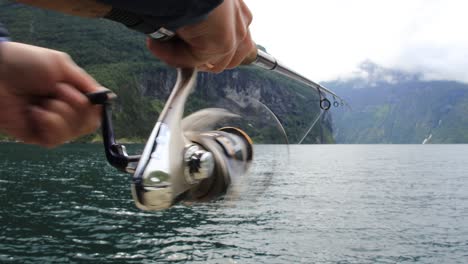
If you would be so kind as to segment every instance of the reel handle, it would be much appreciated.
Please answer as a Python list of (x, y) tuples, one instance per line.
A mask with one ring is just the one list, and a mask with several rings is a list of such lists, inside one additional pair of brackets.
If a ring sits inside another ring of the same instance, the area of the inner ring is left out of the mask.
[(101, 129), (105, 152), (108, 163), (121, 171), (128, 173), (134, 173), (136, 166), (140, 159), (140, 155), (136, 155), (130, 156), (127, 154), (125, 146), (117, 143), (115, 137), (112, 121), (111, 105), (111, 101), (117, 97), (112, 91), (107, 89), (101, 91), (85, 94), (90, 102), (93, 104), (103, 106), (101, 119), (102, 119)]

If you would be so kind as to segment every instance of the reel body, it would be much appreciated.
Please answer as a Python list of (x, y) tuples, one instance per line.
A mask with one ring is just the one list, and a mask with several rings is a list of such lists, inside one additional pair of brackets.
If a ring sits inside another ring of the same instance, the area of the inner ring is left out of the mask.
[(107, 91), (103, 93), (87, 94), (91, 102), (104, 105), (102, 120), (102, 130), (106, 155), (109, 163), (121, 171), (133, 174), (132, 181), (132, 195), (137, 207), (144, 210), (160, 210), (168, 208), (178, 202), (201, 202), (210, 201), (225, 193), (230, 185), (232, 177), (240, 177), (246, 173), (253, 158), (253, 152), (252, 141), (246, 133), (236, 127), (225, 127), (218, 130), (204, 131), (194, 123), (207, 123), (212, 124), (223, 118), (232, 118), (237, 116), (223, 109), (207, 109), (201, 110), (183, 119), (184, 107), (190, 92), (195, 88), (197, 70), (191, 69), (177, 69), (177, 80), (169, 98), (156, 123), (141, 155), (137, 156), (129, 156), (126, 152), (125, 147), (116, 142), (113, 129), (109, 101), (111, 93)]

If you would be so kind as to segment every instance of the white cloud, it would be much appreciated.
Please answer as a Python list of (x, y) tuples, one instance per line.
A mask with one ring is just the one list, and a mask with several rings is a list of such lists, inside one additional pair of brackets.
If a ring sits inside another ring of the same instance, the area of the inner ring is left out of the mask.
[(369, 59), (386, 67), (396, 67), (412, 71), (421, 71), (430, 78), (454, 79), (468, 82), (468, 75), (465, 71), (468, 67), (468, 36), (466, 28), (468, 24), (468, 1), (456, 0), (395, 0), (391, 1), (367, 0), (329, 0), (325, 1), (307, 0), (274, 1), (270, 0), (245, 0), (255, 16), (252, 28), (253, 37), (260, 44), (264, 45), (270, 53), (290, 67), (315, 80), (322, 81), (352, 72), (360, 62)]

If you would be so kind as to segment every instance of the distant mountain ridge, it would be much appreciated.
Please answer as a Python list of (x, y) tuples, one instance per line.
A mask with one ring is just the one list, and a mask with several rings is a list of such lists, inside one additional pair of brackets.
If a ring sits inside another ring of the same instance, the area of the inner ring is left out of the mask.
[(339, 109), (334, 111), (333, 119), (334, 135), (337, 143), (412, 143), (416, 144), (427, 143), (468, 143), (468, 84), (448, 80), (432, 81), (422, 79), (422, 75), (417, 73), (408, 73), (400, 70), (384, 68), (370, 61), (365, 61), (360, 65), (359, 70), (349, 77), (323, 83), (328, 87), (334, 90), (349, 102), (353, 110)]

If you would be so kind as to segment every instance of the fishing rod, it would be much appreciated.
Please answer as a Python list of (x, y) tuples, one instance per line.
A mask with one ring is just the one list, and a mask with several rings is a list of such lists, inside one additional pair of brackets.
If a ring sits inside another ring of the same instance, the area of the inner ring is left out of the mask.
[[(231, 126), (214, 127), (221, 121), (239, 118), (240, 116), (220, 108), (203, 109), (183, 118), (184, 109), (189, 95), (195, 88), (198, 71), (194, 68), (178, 69), (177, 70), (177, 80), (165, 105), (149, 137), (141, 155), (128, 155), (125, 146), (117, 143), (112, 123), (111, 102), (117, 96), (109, 90), (86, 94), (91, 103), (103, 105), (101, 129), (106, 157), (110, 164), (121, 171), (132, 174), (132, 195), (137, 207), (144, 210), (160, 210), (168, 208), (179, 202), (197, 202), (210, 201), (226, 193), (232, 182), (246, 174), (253, 160), (253, 143), (249, 136), (240, 128)], [(167, 41), (178, 36), (173, 31), (157, 24), (157, 19), (153, 19), (91, 0), (73, 1), (71, 3), (57, 0), (22, 0), (22, 2), (79, 16), (104, 18), (119, 22), (130, 28), (141, 32), (158, 41)], [(330, 108), (331, 104), (324, 94), (328, 94), (341, 100), (335, 93), (290, 69), (262, 50), (255, 49), (242, 64), (253, 65), (285, 76), (317, 90), (320, 96), (321, 114)], [(278, 118), (270, 111), (274, 118), (277, 122)]]
[(276, 58), (269, 54), (257, 48), (256, 52), (256, 56), (254, 61), (250, 62), (250, 65), (256, 66), (273, 72), (278, 73), (291, 79), (299, 82), (316, 90), (320, 93), (321, 92), (325, 92), (343, 101), (339, 96), (332, 91), (317, 83), (307, 78), (279, 62)]

